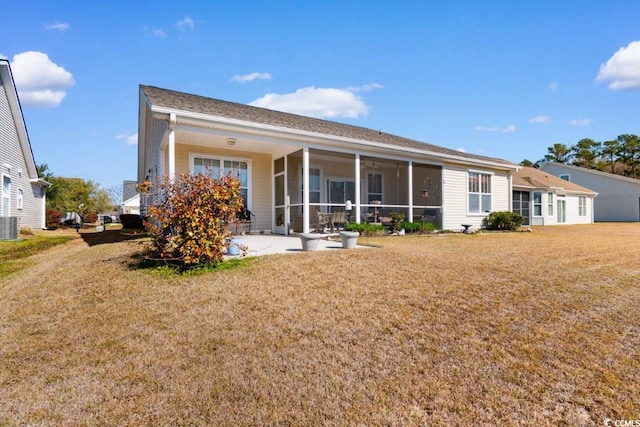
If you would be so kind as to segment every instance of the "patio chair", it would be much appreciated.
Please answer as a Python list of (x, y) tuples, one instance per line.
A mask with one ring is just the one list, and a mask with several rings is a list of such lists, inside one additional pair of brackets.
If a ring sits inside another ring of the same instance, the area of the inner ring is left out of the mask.
[[(248, 229), (248, 234), (251, 234), (252, 228), (255, 221), (255, 216), (252, 212), (245, 208), (243, 208), (236, 214), (236, 234), (246, 234)], [(237, 231), (241, 230), (240, 233)]]
[(421, 217), (421, 222), (428, 223), (435, 223), (436, 221), (437, 215), (437, 211), (434, 209), (425, 209), (422, 214)]
[(347, 220), (347, 213), (345, 210), (338, 208), (333, 213), (333, 218), (332, 216), (334, 226), (338, 229), (342, 226), (343, 229), (345, 225), (348, 221)]
[(332, 231), (333, 231), (332, 215), (321, 212), (316, 208), (312, 208), (315, 210), (315, 216), (316, 220), (315, 225), (315, 232), (320, 233), (324, 232), (324, 229), (327, 225), (330, 226)]

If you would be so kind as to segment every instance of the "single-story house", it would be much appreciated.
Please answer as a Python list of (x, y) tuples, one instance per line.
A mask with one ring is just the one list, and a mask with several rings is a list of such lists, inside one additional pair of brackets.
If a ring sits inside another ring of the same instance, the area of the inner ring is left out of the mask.
[(556, 175), (564, 180), (584, 186), (598, 192), (598, 196), (595, 201), (594, 208), (594, 221), (599, 222), (640, 222), (640, 180), (626, 177), (606, 172), (569, 165), (551, 162), (545, 162), (539, 168), (550, 174)]
[[(138, 182), (154, 180), (162, 176), (175, 176), (182, 173), (236, 173), (240, 180), (244, 204), (254, 215), (255, 224), (251, 229), (282, 234), (310, 231), (318, 211), (325, 212), (350, 208), (350, 222), (378, 221), (391, 212), (404, 213), (408, 221), (433, 221), (442, 229), (461, 230), (461, 223), (480, 228), (484, 218), (492, 211), (507, 211), (511, 209), (512, 174), (520, 167), (506, 160), (471, 154), (393, 135), (380, 131), (149, 86), (140, 85), (139, 97)], [(153, 201), (148, 195), (141, 199), (142, 215)]]
[(0, 202), (0, 215), (3, 219), (3, 223), (12, 221), (16, 223), (18, 228), (27, 227), (33, 229), (42, 229), (46, 227), (45, 221), (46, 203), (46, 189), (50, 184), (38, 177), (36, 167), (17, 92), (8, 60), (0, 59), (0, 178), (2, 182)]
[(564, 181), (558, 177), (544, 171), (529, 167), (524, 167), (513, 174), (512, 211), (521, 214), (524, 218), (524, 225), (586, 224), (593, 223), (593, 212), (594, 200), (598, 194), (591, 190), (571, 182)]
[(140, 215), (140, 194), (136, 193), (136, 194), (122, 202), (119, 207), (118, 214), (131, 214)]

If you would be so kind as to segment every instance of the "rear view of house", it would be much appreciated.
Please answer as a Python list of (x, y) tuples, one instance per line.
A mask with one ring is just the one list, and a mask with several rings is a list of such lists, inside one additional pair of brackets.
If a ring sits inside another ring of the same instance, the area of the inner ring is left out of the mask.
[(0, 204), (0, 222), (5, 223), (5, 227), (13, 229), (23, 227), (34, 229), (45, 229), (45, 191), (49, 184), (38, 178), (36, 167), (22, 113), (10, 66), (8, 60), (0, 59), (0, 178), (2, 182)]
[[(255, 216), (255, 229), (284, 234), (309, 231), (319, 213), (347, 210), (350, 222), (384, 222), (391, 212), (403, 213), (408, 221), (434, 222), (441, 229), (460, 230), (463, 223), (479, 228), (489, 212), (510, 210), (511, 175), (519, 167), (505, 160), (470, 154), (385, 133), (380, 131), (148, 86), (140, 86), (139, 110), (138, 182), (185, 173), (235, 174), (240, 180), (244, 204)], [(142, 214), (153, 201), (144, 196), (141, 205)]]

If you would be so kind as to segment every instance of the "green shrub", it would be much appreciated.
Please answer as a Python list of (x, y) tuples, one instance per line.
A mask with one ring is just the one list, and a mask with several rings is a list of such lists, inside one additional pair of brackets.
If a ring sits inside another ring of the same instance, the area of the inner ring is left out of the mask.
[(421, 222), (412, 222), (404, 221), (400, 224), (400, 228), (404, 229), (406, 233), (428, 233), (436, 231), (438, 228), (436, 224), (428, 222), (425, 223)]
[(219, 262), (223, 260), (224, 250), (229, 244), (226, 239), (230, 236), (227, 225), (235, 220), (243, 205), (240, 189), (240, 181), (229, 174), (218, 179), (205, 174), (194, 175), (182, 174), (172, 181), (167, 178), (158, 185), (161, 203), (149, 209), (149, 219), (146, 223), (157, 255), (162, 258), (179, 259), (188, 267)]
[(390, 231), (393, 232), (398, 232), (402, 228), (401, 225), (405, 217), (405, 213), (391, 212), (390, 215), (391, 219), (390, 226)]
[(385, 227), (380, 224), (360, 223), (346, 223), (344, 229), (347, 231), (354, 231), (358, 232), (363, 236), (373, 237), (374, 236), (384, 236), (386, 233)]
[(509, 230), (514, 231), (518, 229), (523, 223), (524, 219), (520, 214), (508, 211), (498, 211), (496, 212), (491, 212), (488, 217), (484, 220), (486, 228), (493, 230)]

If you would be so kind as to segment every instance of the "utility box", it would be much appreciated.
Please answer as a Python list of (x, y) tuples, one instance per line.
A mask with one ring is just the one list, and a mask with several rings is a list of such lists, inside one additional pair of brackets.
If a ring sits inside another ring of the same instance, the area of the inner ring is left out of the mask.
[(18, 237), (18, 217), (0, 217), (0, 240), (16, 240)]

